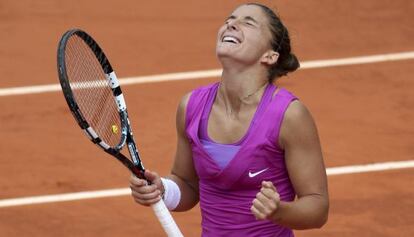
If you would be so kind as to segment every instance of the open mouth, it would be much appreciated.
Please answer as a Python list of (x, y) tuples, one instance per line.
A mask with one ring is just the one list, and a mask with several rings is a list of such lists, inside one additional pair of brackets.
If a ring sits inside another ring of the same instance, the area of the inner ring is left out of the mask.
[(240, 40), (235, 37), (231, 36), (225, 36), (222, 38), (222, 42), (225, 42), (235, 44), (239, 44), (240, 42)]

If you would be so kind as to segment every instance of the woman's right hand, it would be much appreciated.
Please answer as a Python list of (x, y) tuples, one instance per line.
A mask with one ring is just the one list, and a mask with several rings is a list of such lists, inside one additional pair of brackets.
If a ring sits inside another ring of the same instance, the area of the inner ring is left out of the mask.
[[(164, 191), (161, 179), (157, 173), (146, 170), (145, 172), (145, 176), (148, 180), (138, 178), (134, 175), (131, 175), (130, 180), (130, 185), (132, 197), (134, 198), (135, 202), (145, 206), (149, 206), (156, 203), (161, 199), (161, 195)], [(151, 182), (149, 186), (147, 180)]]

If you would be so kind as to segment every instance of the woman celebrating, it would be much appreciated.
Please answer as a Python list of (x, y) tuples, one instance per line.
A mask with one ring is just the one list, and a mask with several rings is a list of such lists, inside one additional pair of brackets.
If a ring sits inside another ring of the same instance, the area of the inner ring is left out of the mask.
[(316, 127), (310, 114), (303, 104), (292, 94), (273, 85), (275, 79), (295, 70), (299, 67), (299, 62), (291, 52), (290, 41), (288, 31), (276, 14), (267, 7), (256, 3), (240, 5), (228, 18), (218, 32), (216, 54), (223, 67), (221, 82), (194, 90), (183, 98), (177, 110), (177, 130), (178, 138), (176, 155), (171, 174), (165, 178), (160, 178), (156, 173), (147, 170), (145, 174), (152, 184), (146, 186), (146, 181), (131, 176), (130, 185), (134, 200), (143, 205), (150, 205), (163, 198), (168, 208), (175, 211), (189, 210), (199, 202), (202, 215), (202, 235), (206, 237), (211, 236), (293, 236), (292, 229), (320, 228), (327, 220), (329, 206), (326, 174)]

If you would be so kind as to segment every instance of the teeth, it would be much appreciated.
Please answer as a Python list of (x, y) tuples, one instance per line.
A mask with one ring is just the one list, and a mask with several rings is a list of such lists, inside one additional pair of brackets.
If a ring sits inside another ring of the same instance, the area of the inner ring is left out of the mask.
[(226, 42), (239, 43), (237, 39), (234, 37), (229, 36), (225, 36), (224, 38), (223, 36), (223, 42)]

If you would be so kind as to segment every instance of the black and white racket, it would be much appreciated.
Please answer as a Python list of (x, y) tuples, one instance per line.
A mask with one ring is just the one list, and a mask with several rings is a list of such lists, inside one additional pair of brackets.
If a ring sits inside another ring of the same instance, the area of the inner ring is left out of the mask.
[[(116, 158), (136, 176), (145, 179), (144, 173), (145, 169), (140, 158), (133, 136), (129, 120), (125, 101), (117, 78), (105, 54), (92, 37), (85, 32), (79, 29), (72, 29), (65, 33), (59, 43), (57, 56), (59, 80), (67, 103), (74, 117), (82, 129), (91, 141), (108, 153)], [(161, 201), (151, 206), (168, 236), (183, 236), (167, 208), (162, 199)], [(126, 145), (127, 145), (132, 160), (129, 159), (119, 151)]]

